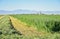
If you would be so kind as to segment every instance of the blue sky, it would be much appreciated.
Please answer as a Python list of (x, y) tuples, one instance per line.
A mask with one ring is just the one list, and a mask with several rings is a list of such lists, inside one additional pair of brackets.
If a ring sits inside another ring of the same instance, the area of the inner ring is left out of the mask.
[(41, 11), (39, 10), (44, 11), (60, 11), (60, 0), (0, 0), (0, 10), (14, 10), (18, 9), (22, 9), (26, 10), (24, 9), (30, 10), (34, 10)]

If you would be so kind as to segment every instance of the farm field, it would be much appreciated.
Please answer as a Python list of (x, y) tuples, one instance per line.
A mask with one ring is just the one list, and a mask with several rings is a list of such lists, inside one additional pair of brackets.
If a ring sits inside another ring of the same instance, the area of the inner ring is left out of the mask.
[[(22, 23), (29, 27), (33, 27), (38, 31), (40, 32), (45, 36), (47, 35), (47, 38), (42, 36), (44, 38), (49, 39), (48, 36), (51, 36), (51, 33), (53, 37), (50, 38), (52, 39), (56, 39), (54, 38), (59, 39), (59, 36), (58, 38), (60, 31), (60, 17), (59, 19), (60, 15), (45, 15), (33, 14), (22, 14), (20, 15), (11, 15), (21, 21)], [(48, 34), (46, 34), (46, 33), (47, 33)], [(46, 35), (44, 35), (44, 34), (45, 34)], [(56, 38), (56, 36), (57, 36), (57, 37)]]
[(60, 17), (59, 19), (60, 15), (46, 15), (32, 14), (17, 14), (15, 15), (9, 15), (1, 16), (0, 19), (0, 39), (60, 39)]
[[(55, 33), (55, 30), (49, 30), (52, 29), (52, 27), (55, 27), (55, 23), (58, 23), (56, 25), (58, 26), (59, 23), (60, 26), (60, 15), (42, 15), (34, 14), (28, 15), (30, 14), (25, 15), (24, 14), (20, 15), (14, 15), (12, 16), (18, 19), (28, 26), (29, 27), (33, 27), (39, 31), (43, 32), (46, 31), (50, 32), (54, 31)], [(57, 28), (57, 30), (58, 30), (58, 29)], [(59, 28), (59, 30), (60, 30), (60, 29)]]

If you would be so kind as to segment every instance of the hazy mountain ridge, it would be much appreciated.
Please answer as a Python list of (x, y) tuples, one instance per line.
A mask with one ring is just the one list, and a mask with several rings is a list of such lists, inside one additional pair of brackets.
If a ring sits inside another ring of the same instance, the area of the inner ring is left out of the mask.
[(37, 13), (37, 11), (27, 10), (14, 10), (12, 11), (0, 10), (0, 14), (30, 14)]
[(60, 14), (60, 11), (37, 11), (31, 10), (27, 10), (17, 9), (19, 10), (8, 11), (4, 10), (0, 10), (0, 14)]

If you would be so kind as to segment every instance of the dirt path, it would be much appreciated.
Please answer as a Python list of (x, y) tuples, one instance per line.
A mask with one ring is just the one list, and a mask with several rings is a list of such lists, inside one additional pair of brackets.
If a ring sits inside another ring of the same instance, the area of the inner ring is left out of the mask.
[(10, 16), (11, 21), (15, 29), (21, 33), (26, 36), (40, 36), (41, 34), (33, 28), (32, 27), (28, 27), (25, 25), (19, 20), (15, 18)]

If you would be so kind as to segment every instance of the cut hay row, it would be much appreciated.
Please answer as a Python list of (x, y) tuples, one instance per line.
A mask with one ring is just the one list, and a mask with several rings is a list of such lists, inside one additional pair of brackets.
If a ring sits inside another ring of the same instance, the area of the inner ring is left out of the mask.
[(15, 29), (19, 31), (21, 33), (26, 36), (40, 36), (42, 34), (40, 33), (33, 28), (32, 27), (28, 27), (25, 25), (19, 20), (15, 18), (10, 16), (11, 21)]
[(18, 39), (16, 38), (20, 39), (20, 35), (14, 28), (11, 24), (11, 22), (8, 16), (2, 16), (0, 20), (0, 39)]
[(0, 16), (0, 20), (1, 19), (5, 16)]

